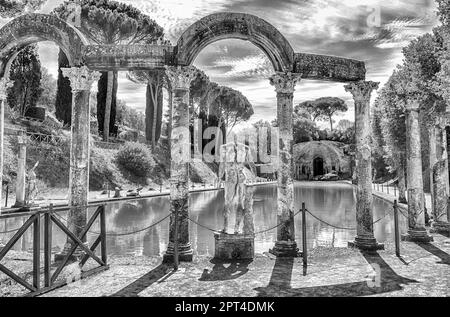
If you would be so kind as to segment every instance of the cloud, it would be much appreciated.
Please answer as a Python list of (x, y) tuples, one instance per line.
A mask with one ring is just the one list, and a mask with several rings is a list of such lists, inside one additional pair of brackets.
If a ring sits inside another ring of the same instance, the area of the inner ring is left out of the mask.
[[(183, 32), (192, 24), (204, 16), (218, 12), (242, 12), (256, 15), (268, 21), (286, 37), (296, 52), (301, 52), (341, 56), (361, 60), (366, 63), (368, 79), (385, 83), (397, 64), (402, 61), (401, 49), (413, 39), (431, 30), (437, 24), (435, 0), (394, 0), (390, 1), (372, 0), (278, 0), (192, 0), (188, 2), (181, 0), (122, 0), (146, 13), (165, 29), (166, 35), (174, 45)], [(275, 118), (276, 99), (274, 89), (269, 83), (267, 78), (273, 73), (273, 67), (262, 51), (254, 45), (238, 40), (222, 40), (206, 47), (195, 60), (195, 65), (205, 71), (214, 81), (242, 91), (254, 105), (255, 115), (252, 120)], [(342, 98), (353, 108), (351, 96), (345, 92), (341, 84), (304, 80), (298, 85), (294, 98), (295, 103), (324, 96), (334, 96)], [(122, 74), (119, 80), (119, 98), (123, 99), (130, 105), (142, 111), (145, 107), (145, 86), (130, 84)], [(54, 73), (56, 56), (49, 47), (40, 45), (42, 63)], [(49, 12), (63, 0), (51, 0), (43, 8), (42, 12)], [(353, 109), (344, 116), (351, 118)]]

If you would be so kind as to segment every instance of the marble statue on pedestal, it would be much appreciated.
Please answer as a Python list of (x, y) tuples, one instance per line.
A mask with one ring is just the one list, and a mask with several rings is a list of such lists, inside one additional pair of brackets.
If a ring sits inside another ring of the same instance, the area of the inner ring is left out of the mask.
[(230, 214), (234, 213), (236, 218), (234, 229), (234, 234), (239, 234), (241, 225), (243, 221), (243, 233), (252, 235), (254, 233), (253, 212), (253, 188), (250, 184), (245, 172), (246, 166), (249, 166), (252, 171), (255, 171), (250, 148), (243, 144), (233, 140), (232, 142), (222, 145), (220, 151), (219, 179), (225, 177), (224, 188), (225, 203), (224, 206), (224, 226), (222, 232), (227, 234)]
[(38, 160), (33, 167), (28, 171), (26, 175), (26, 179), (27, 185), (25, 195), (25, 202), (26, 206), (32, 206), (34, 205), (34, 201), (38, 193), (37, 182), (37, 177), (35, 171), (39, 164)]

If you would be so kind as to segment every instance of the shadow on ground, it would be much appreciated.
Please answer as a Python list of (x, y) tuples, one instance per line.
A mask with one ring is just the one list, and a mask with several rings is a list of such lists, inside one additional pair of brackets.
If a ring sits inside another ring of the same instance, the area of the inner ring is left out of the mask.
[(271, 279), (268, 286), (261, 288), (256, 288), (259, 297), (277, 297), (281, 296), (294, 297), (320, 297), (343, 296), (347, 297), (366, 296), (396, 291), (403, 289), (402, 285), (419, 282), (398, 275), (382, 258), (378, 253), (362, 253), (363, 256), (370, 265), (375, 268), (379, 268), (379, 276), (373, 281), (364, 281), (333, 285), (329, 285), (313, 287), (297, 288), (291, 288), (291, 279), (294, 262), (294, 258), (277, 258), (271, 277)]
[(135, 281), (114, 294), (110, 297), (137, 297), (139, 293), (143, 291), (150, 286), (165, 276), (171, 271), (173, 275), (173, 269), (171, 265), (165, 264), (161, 264), (151, 271), (141, 277)]
[(415, 243), (420, 247), (424, 249), (424, 250), (441, 259), (441, 262), (438, 262), (436, 263), (450, 265), (450, 255), (445, 252), (434, 245), (430, 243)]
[(228, 262), (215, 259), (211, 259), (210, 263), (214, 264), (212, 270), (204, 269), (202, 275), (199, 279), (199, 281), (221, 281), (237, 279), (245, 274), (249, 271), (248, 267), (252, 260), (244, 260), (228, 261)]

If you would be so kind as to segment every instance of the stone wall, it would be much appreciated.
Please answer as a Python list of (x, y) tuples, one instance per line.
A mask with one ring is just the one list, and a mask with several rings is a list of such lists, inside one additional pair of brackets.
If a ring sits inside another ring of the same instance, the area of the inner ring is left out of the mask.
[(328, 141), (312, 141), (294, 145), (294, 174), (296, 179), (299, 180), (313, 179), (314, 175), (314, 167), (313, 165), (314, 159), (319, 158), (323, 160), (323, 164), (324, 174), (330, 173), (334, 170), (341, 178), (346, 178), (350, 176), (351, 166), (351, 157), (346, 151), (347, 145), (338, 142)]

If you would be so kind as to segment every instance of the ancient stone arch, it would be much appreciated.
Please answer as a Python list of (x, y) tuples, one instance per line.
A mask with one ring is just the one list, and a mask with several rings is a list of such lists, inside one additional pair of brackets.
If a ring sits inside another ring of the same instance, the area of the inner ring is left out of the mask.
[(275, 71), (292, 71), (294, 59), (294, 52), (291, 46), (284, 36), (273, 26), (266, 21), (254, 15), (241, 13), (215, 13), (201, 19), (189, 27), (182, 35), (178, 41), (176, 49), (176, 56), (177, 64), (182, 65), (191, 65), (201, 50), (211, 43), (224, 39), (240, 39), (249, 41), (261, 49), (267, 56), (272, 63)]
[[(274, 66), (275, 72), (269, 79), (277, 94), (277, 114), (279, 127), (278, 212), (281, 225), (278, 230), (275, 254), (282, 256), (297, 255), (293, 217), (292, 142), (292, 119), (293, 97), (296, 84), (305, 78), (350, 83), (346, 88), (353, 96), (358, 109), (362, 109), (361, 113), (368, 113), (371, 92), (376, 88), (374, 83), (364, 81), (366, 73), (364, 62), (346, 58), (294, 52), (290, 44), (280, 32), (265, 20), (252, 15), (240, 13), (218, 13), (207, 16), (195, 23), (184, 32), (176, 46), (166, 45), (90, 45), (82, 34), (72, 26), (54, 16), (42, 14), (27, 14), (15, 19), (0, 29), (0, 157), (3, 150), (3, 113), (9, 63), (24, 46), (39, 41), (53, 41), (65, 52), (72, 67), (63, 71), (64, 76), (69, 77), (73, 93), (72, 108), (72, 122), (70, 204), (74, 215), (86, 213), (89, 161), (89, 99), (90, 87), (100, 76), (95, 70), (165, 69), (171, 83), (172, 95), (173, 127), (171, 143), (172, 160), (171, 169), (171, 206), (170, 241), (167, 254), (172, 259), (174, 243), (174, 214), (179, 216), (178, 248), (180, 260), (192, 260), (192, 249), (190, 245), (188, 226), (189, 202), (189, 161), (177, 158), (184, 148), (189, 149), (189, 139), (183, 135), (183, 131), (189, 131), (189, 87), (196, 71), (191, 65), (200, 51), (207, 45), (219, 40), (229, 38), (248, 40), (264, 51)], [(370, 193), (371, 187), (365, 188), (369, 181), (371, 167), (370, 162), (362, 164), (358, 172), (361, 183), (358, 213), (362, 215), (358, 228), (358, 246), (369, 248), (377, 247), (369, 221), (372, 217)], [(370, 125), (367, 116), (356, 115), (356, 134), (367, 137)], [(83, 216), (73, 220), (79, 229), (83, 224)], [(364, 150), (363, 143), (358, 137), (357, 150)]]
[(21, 49), (30, 44), (42, 41), (51, 41), (58, 45), (63, 50), (67, 57), (71, 66), (79, 66), (83, 64), (83, 47), (88, 44), (86, 38), (76, 29), (64, 21), (52, 15), (40, 14), (25, 14), (11, 21), (0, 29), (0, 78), (8, 72), (9, 64)]

